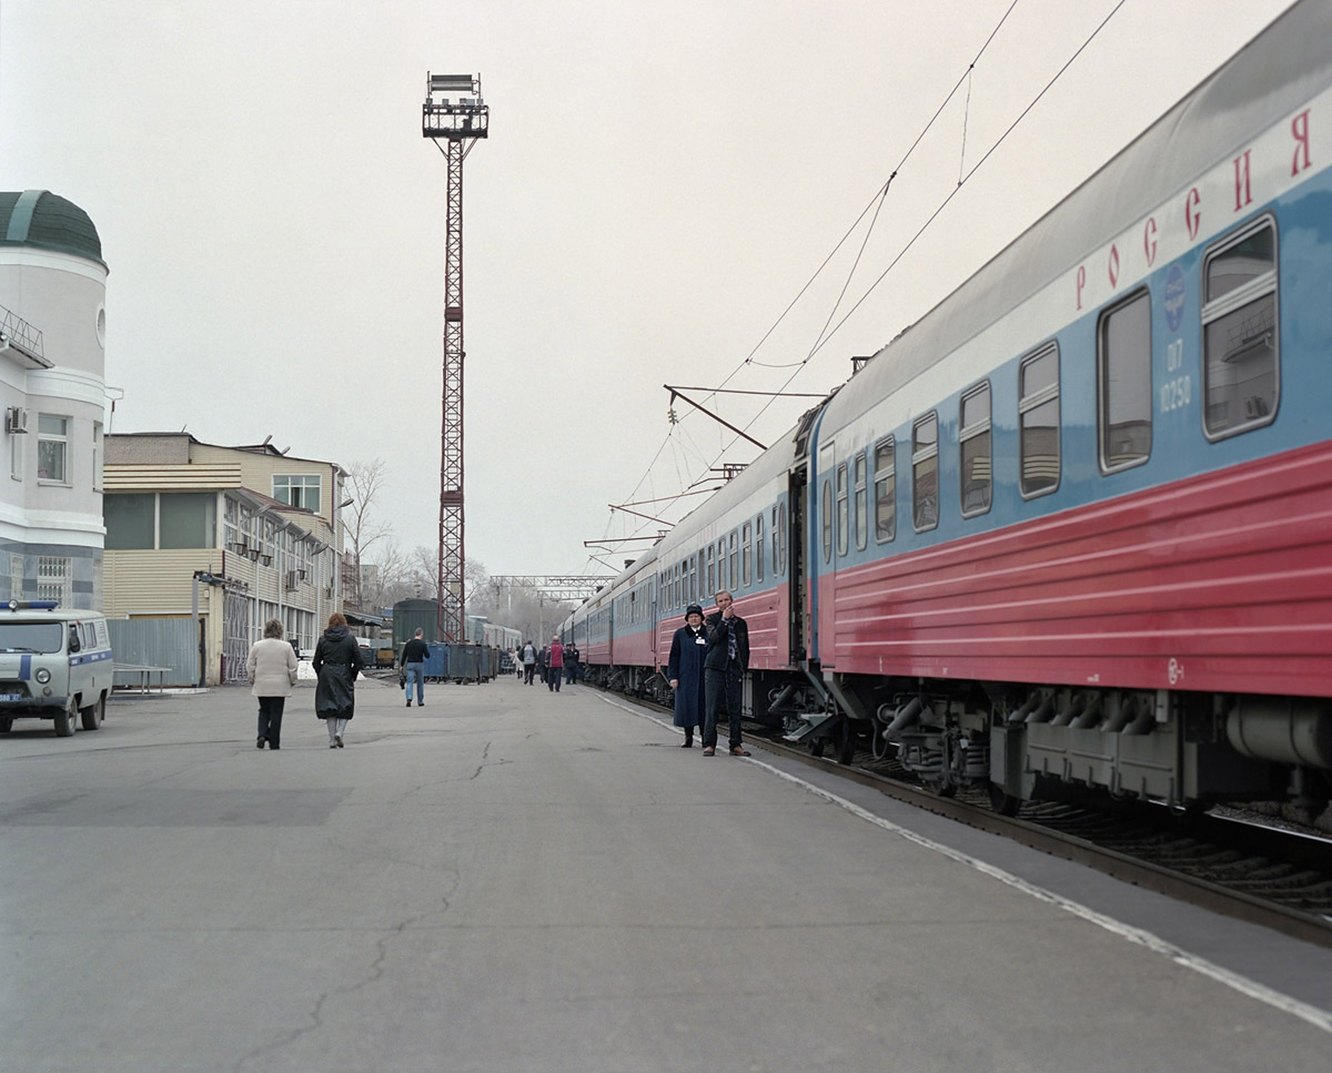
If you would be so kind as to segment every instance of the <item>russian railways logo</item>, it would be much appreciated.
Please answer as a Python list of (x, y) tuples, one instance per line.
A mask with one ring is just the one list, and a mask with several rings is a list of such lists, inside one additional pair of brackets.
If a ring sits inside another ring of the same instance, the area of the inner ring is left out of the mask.
[(1185, 306), (1186, 288), (1184, 274), (1179, 264), (1171, 265), (1165, 284), (1164, 305), (1169, 330), (1173, 333), (1178, 331), (1181, 323)]

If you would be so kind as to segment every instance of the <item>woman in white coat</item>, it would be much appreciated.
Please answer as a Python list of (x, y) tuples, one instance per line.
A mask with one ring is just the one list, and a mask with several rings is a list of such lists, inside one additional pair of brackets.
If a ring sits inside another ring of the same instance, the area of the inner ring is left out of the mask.
[(266, 743), (273, 750), (279, 749), (284, 704), (297, 680), (297, 660), (292, 646), (283, 639), (283, 627), (280, 621), (271, 618), (265, 625), (264, 638), (251, 647), (247, 662), (248, 676), (253, 686), (252, 693), (259, 700), (257, 748), (263, 749)]

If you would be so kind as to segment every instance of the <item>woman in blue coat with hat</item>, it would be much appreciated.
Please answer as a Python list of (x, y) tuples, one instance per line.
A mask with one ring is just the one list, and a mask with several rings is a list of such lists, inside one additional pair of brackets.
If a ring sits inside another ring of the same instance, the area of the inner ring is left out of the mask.
[(701, 605), (692, 604), (686, 610), (686, 624), (677, 630), (673, 636), (667, 671), (667, 677), (674, 692), (674, 725), (683, 728), (685, 733), (683, 748), (692, 748), (695, 727), (702, 727), (705, 711), (704, 688), (704, 658), (707, 642)]

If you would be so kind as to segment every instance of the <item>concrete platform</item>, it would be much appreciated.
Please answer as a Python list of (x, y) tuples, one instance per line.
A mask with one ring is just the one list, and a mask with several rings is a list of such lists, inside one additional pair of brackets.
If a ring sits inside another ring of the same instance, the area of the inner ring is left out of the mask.
[(288, 702), (281, 756), (254, 748), (254, 702), (243, 689), (115, 700), (103, 729), (57, 740), (46, 724), (23, 722), (0, 745), (0, 1071), (271, 1071), (385, 1073), (888, 1070), (916, 1073), (1157, 1070), (1244, 1073), (1264, 1067), (1325, 1072), (1332, 1043), (1332, 953), (1198, 911), (885, 800), (870, 790), (764, 756), (704, 758), (669, 728), (581, 686), (555, 693), (503, 679), (486, 685), (428, 687), (426, 708), (405, 709), (397, 685), (363, 680), (344, 750), (330, 750), (307, 686)]

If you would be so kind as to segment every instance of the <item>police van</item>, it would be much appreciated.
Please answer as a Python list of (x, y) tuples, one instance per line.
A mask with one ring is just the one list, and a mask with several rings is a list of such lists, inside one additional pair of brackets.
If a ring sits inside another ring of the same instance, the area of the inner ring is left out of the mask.
[(80, 721), (84, 730), (98, 730), (105, 716), (106, 702), (113, 688), (114, 662), (106, 619), (101, 613), (89, 610), (59, 607), (56, 601), (10, 601), (0, 604), (0, 733), (9, 733), (16, 718), (26, 717), (53, 720), (57, 736), (72, 736)]

